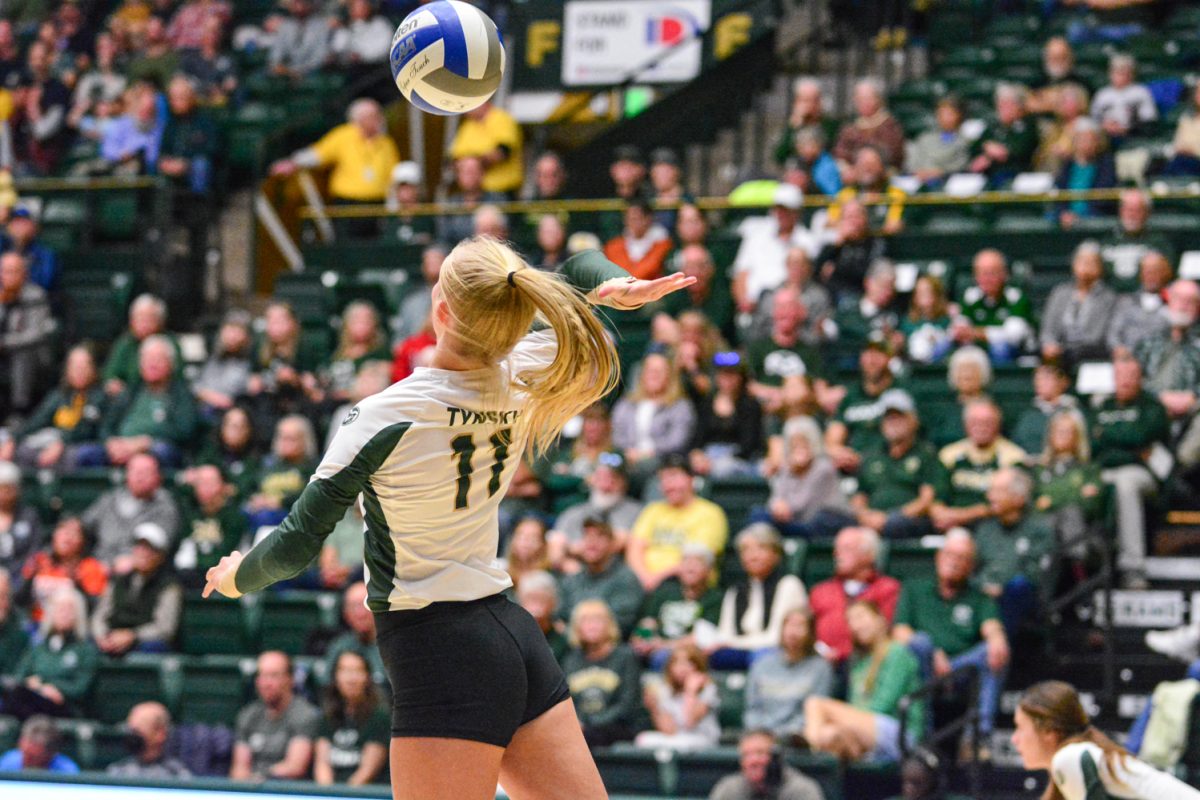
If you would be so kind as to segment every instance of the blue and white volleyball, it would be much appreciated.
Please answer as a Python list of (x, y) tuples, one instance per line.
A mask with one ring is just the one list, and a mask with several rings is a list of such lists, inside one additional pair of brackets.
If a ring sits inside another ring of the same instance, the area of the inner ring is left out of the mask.
[(491, 97), (498, 88), (505, 66), (505, 52), (494, 22), (478, 8), (458, 0), (439, 0), (423, 6), (409, 14), (395, 32), (390, 51), (390, 66), (396, 85), (404, 97), (422, 110), (432, 114), (449, 115), (465, 113), (481, 105)]

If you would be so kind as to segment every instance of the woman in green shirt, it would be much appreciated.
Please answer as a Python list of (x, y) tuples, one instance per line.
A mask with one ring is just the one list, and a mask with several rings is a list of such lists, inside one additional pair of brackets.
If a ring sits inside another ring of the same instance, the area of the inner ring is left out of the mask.
[(317, 784), (328, 785), (335, 783), (359, 786), (375, 782), (385, 771), (390, 740), (390, 716), (380, 701), (380, 693), (371, 680), (371, 668), (362, 654), (352, 650), (342, 651), (336, 660), (332, 683), (327, 689), (315, 751), (313, 777)]
[[(842, 759), (896, 762), (902, 756), (900, 713), (899, 703), (901, 698), (921, 687), (919, 663), (907, 647), (891, 639), (888, 620), (874, 602), (859, 600), (850, 605), (847, 611), (847, 621), (857, 650), (850, 663), (848, 695), (846, 702), (818, 696), (809, 697), (805, 703), (805, 737), (813, 749), (830, 753)], [(906, 722), (906, 738), (911, 746), (924, 733), (925, 713), (923, 701), (916, 701), (908, 707)]]
[(34, 714), (49, 714), (55, 716), (71, 716), (76, 712), (89, 691), (99, 660), (98, 651), (87, 635), (87, 617), (86, 602), (81, 594), (73, 589), (64, 589), (53, 596), (48, 603), (37, 643), (25, 652), (13, 675), (20, 685), (4, 694), (5, 712), (23, 719)]
[(1068, 545), (1068, 550), (1074, 553), (1078, 550), (1089, 522), (1099, 519), (1103, 512), (1104, 496), (1099, 467), (1089, 463), (1090, 451), (1085, 422), (1081, 414), (1073, 410), (1064, 410), (1055, 413), (1047, 423), (1045, 448), (1033, 472), (1035, 483), (1035, 506), (1038, 511), (1052, 516), (1059, 539)]

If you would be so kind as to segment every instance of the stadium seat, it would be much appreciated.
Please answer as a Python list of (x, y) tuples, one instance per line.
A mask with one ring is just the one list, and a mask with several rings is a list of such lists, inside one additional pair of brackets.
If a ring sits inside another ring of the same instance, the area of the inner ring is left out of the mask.
[(262, 597), (259, 603), (256, 641), (260, 650), (281, 650), (291, 655), (302, 654), (311, 635), (321, 628), (336, 627), (338, 595), (331, 593), (288, 592), (280, 594), (269, 594)]
[(934, 576), (934, 561), (935, 549), (923, 546), (919, 541), (896, 540), (887, 542), (881, 560), (881, 571), (903, 582), (911, 579), (928, 578)]
[(81, 469), (60, 475), (51, 483), (46, 486), (46, 495), (51, 508), (62, 513), (81, 513), (102, 494), (120, 483), (120, 471), (105, 467)]
[(725, 776), (738, 772), (739, 768), (737, 748), (733, 747), (723, 747), (699, 751), (679, 753), (676, 757), (675, 770), (678, 776), (674, 788), (674, 795), (685, 797), (706, 797), (715, 783)]
[(237, 600), (214, 598), (204, 599), (193, 593), (186, 593), (184, 600), (180, 631), (180, 645), (183, 653), (194, 655), (241, 655), (256, 652), (244, 632), (242, 603)]
[(250, 697), (250, 687), (255, 668), (255, 660), (248, 658), (220, 657), (186, 658), (179, 667), (182, 678), (180, 694), (175, 704), (176, 712), (180, 722), (193, 723), (232, 725), (238, 712)]
[(101, 202), (96, 204), (95, 229), (98, 237), (107, 241), (129, 241), (137, 238), (139, 231), (139, 198), (136, 192), (128, 191), (105, 192)]
[(636, 748), (629, 745), (615, 745), (608, 748), (599, 748), (593, 751), (593, 756), (605, 786), (610, 793), (632, 793), (642, 795), (662, 795), (660, 772), (662, 768), (655, 752), (651, 750)]
[(0, 753), (6, 752), (14, 747), (19, 737), (20, 723), (15, 717), (4, 715), (0, 715)]
[(91, 716), (103, 722), (112, 723), (124, 721), (130, 708), (142, 701), (164, 700), (161, 678), (161, 658), (139, 654), (130, 654), (120, 661), (109, 660), (101, 663), (98, 669), (92, 686), (89, 707)]
[(825, 580), (834, 574), (833, 546), (833, 539), (813, 539), (808, 542), (807, 551), (802, 570), (801, 577), (805, 586), (809, 590), (818, 583)]
[(755, 508), (766, 504), (770, 495), (770, 488), (765, 480), (757, 476), (734, 476), (710, 480), (705, 495), (724, 510), (728, 519), (731, 537), (747, 525), (751, 511)]
[(746, 673), (740, 672), (713, 673), (714, 679), (718, 689), (720, 701), (718, 712), (719, 724), (723, 731), (742, 729), (746, 700)]

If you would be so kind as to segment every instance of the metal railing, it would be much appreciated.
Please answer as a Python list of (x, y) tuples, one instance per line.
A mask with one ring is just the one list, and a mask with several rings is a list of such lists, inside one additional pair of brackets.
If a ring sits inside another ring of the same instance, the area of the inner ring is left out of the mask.
[[(901, 202), (906, 207), (1026, 206), (1065, 203), (1074, 201), (1117, 202), (1125, 189), (1057, 190), (1039, 194), (1019, 194), (1011, 192), (989, 191), (965, 197), (940, 193), (906, 195)], [(460, 216), (473, 214), (479, 207), (445, 202), (415, 204), (400, 210), (390, 210), (383, 204), (327, 206), (323, 213), (332, 219), (379, 218), (402, 216)], [(505, 201), (490, 203), (506, 214), (544, 214), (622, 211), (627, 205), (626, 201), (614, 198), (550, 201)], [(717, 211), (761, 209), (770, 207), (770, 200), (760, 203), (733, 202), (726, 195), (695, 198), (692, 203), (703, 211)], [(1194, 185), (1149, 191), (1154, 200), (1176, 201), (1200, 201), (1200, 181)], [(827, 196), (806, 196), (803, 202), (804, 208), (815, 209), (833, 205), (837, 201)], [(859, 200), (866, 206), (889, 205), (899, 202), (893, 197), (881, 197)], [(304, 206), (299, 214), (305, 219), (315, 219), (319, 214), (310, 206)], [(679, 208), (681, 202), (654, 203), (656, 208)]]
[[(933, 678), (919, 689), (900, 698), (897, 708), (901, 754), (906, 757), (910, 753), (908, 729), (908, 713), (915, 702), (929, 703), (944, 690), (961, 690), (964, 680), (967, 686), (967, 696), (966, 708), (962, 714), (939, 728), (934, 728), (918, 739), (918, 743), (935, 749), (944, 742), (967, 732), (972, 753), (967, 765), (967, 772), (971, 795), (978, 798), (982, 785), (979, 755), (980, 740), (978, 700), (981, 678), (978, 667), (973, 664), (966, 664), (940, 677)], [(930, 704), (927, 730), (932, 727), (932, 708)]]

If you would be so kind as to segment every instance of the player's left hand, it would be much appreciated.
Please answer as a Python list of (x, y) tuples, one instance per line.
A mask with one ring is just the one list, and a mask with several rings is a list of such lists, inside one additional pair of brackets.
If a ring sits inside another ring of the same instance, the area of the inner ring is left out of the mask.
[(223, 557), (217, 566), (210, 568), (206, 574), (207, 583), (204, 588), (202, 596), (207, 599), (214, 590), (228, 598), (235, 599), (241, 596), (235, 585), (235, 576), (244, 556), (238, 551), (233, 551), (230, 555)]
[(687, 276), (682, 273), (675, 273), (653, 280), (644, 280), (633, 278), (608, 280), (598, 288), (596, 294), (599, 304), (620, 310), (635, 309), (661, 298), (672, 292), (688, 287), (696, 282), (696, 278)]

